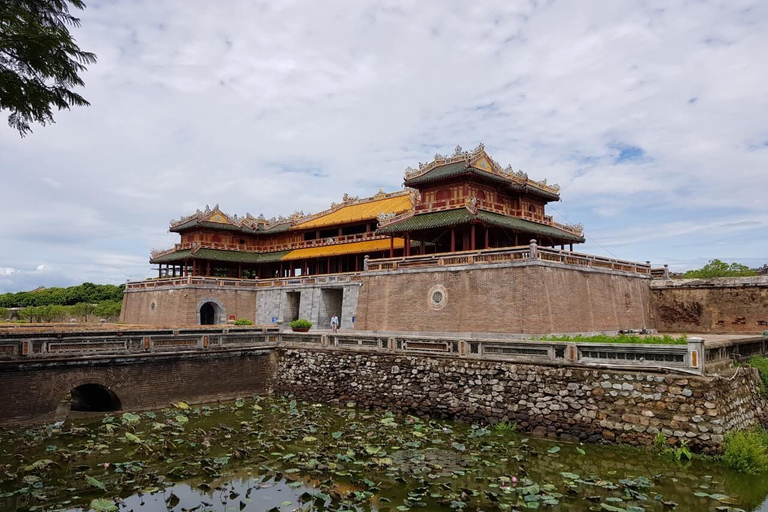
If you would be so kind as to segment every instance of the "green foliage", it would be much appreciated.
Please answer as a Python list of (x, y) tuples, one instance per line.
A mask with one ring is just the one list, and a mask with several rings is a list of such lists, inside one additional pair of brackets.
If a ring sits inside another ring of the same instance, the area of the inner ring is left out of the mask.
[(725, 450), (722, 458), (726, 465), (733, 469), (744, 473), (753, 474), (763, 473), (768, 471), (768, 433), (761, 429), (760, 430), (738, 431), (727, 434), (725, 438)]
[(761, 378), (761, 384), (760, 389), (763, 394), (768, 396), (768, 358), (761, 356), (752, 356), (748, 361), (751, 366), (757, 369)]
[(2, 322), (10, 318), (10, 312), (7, 308), (1, 307), (0, 308), (0, 322)]
[(677, 337), (673, 337), (668, 335), (658, 336), (642, 336), (627, 334), (623, 334), (613, 336), (605, 335), (583, 336), (579, 335), (573, 336), (545, 336), (538, 339), (544, 341), (560, 341), (590, 343), (606, 343), (629, 344), (662, 344), (666, 345), (683, 344), (687, 344), (687, 337), (684, 335)]
[(234, 325), (253, 325), (255, 324), (251, 321), (247, 319), (237, 319), (234, 323)]
[(78, 74), (86, 70), (86, 64), (96, 63), (96, 56), (79, 48), (67, 27), (79, 27), (80, 20), (69, 13), (70, 8), (84, 9), (85, 5), (82, 0), (13, 0), (0, 3), (0, 110), (10, 110), (8, 124), (23, 136), (31, 132), (30, 123), (39, 121), (43, 126), (53, 122), (52, 106), (60, 110), (76, 106), (86, 106), (90, 104), (72, 89), (85, 84)]
[(675, 460), (679, 461), (686, 460), (692, 460), (692, 454), (688, 446), (688, 439), (684, 439), (680, 441), (680, 445), (674, 452), (674, 456)]
[(93, 315), (99, 318), (108, 319), (114, 319), (119, 317), (121, 313), (122, 305), (122, 301), (114, 300), (104, 301), (96, 305), (93, 311)]
[(502, 421), (495, 424), (493, 428), (495, 432), (515, 432), (517, 429), (517, 422), (512, 422)]
[(86, 282), (81, 285), (64, 288), (45, 288), (33, 291), (0, 294), (0, 307), (21, 307), (55, 305), (74, 305), (79, 303), (96, 304), (106, 301), (122, 301), (125, 285), (99, 285)]
[(663, 453), (667, 448), (667, 439), (665, 435), (660, 431), (655, 434), (653, 444), (653, 448), (655, 452)]
[(290, 327), (296, 329), (300, 329), (311, 328), (314, 324), (308, 320), (304, 319), (298, 319), (290, 323)]
[(729, 264), (718, 259), (713, 259), (701, 268), (696, 270), (690, 270), (684, 273), (682, 277), (687, 279), (690, 278), (706, 278), (729, 277), (734, 277), (755, 276), (756, 272), (744, 265), (736, 262)]

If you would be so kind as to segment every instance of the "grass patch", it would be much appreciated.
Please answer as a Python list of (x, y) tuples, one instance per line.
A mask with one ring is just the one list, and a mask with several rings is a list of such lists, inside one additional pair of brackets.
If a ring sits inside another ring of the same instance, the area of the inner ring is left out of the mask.
[[(668, 335), (656, 336), (643, 336), (627, 334), (622, 334), (618, 335), (604, 335), (584, 336), (580, 335), (572, 336), (544, 336), (537, 339), (544, 341), (560, 341), (582, 343), (605, 343), (628, 344), (661, 344), (666, 345), (683, 344), (687, 344), (687, 338), (684, 334), (678, 337), (673, 337)], [(766, 367), (768, 370), (768, 363)]]
[(757, 369), (761, 378), (760, 392), (765, 396), (768, 396), (768, 358), (761, 356), (753, 356), (748, 361), (749, 365)]
[(753, 430), (732, 432), (726, 435), (725, 440), (725, 450), (722, 459), (728, 467), (737, 471), (750, 474), (758, 474), (768, 472), (768, 433), (761, 429), (755, 429)]

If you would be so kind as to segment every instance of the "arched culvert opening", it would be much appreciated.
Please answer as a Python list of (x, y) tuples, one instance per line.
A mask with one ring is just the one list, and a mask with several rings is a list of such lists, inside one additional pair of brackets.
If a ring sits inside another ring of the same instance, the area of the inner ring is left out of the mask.
[(200, 308), (200, 325), (214, 325), (218, 324), (223, 323), (221, 311), (221, 309), (216, 303), (212, 302), (205, 302)]
[(121, 410), (121, 404), (119, 399), (113, 391), (99, 384), (85, 384), (74, 388), (71, 392), (71, 410), (78, 411), (104, 412)]

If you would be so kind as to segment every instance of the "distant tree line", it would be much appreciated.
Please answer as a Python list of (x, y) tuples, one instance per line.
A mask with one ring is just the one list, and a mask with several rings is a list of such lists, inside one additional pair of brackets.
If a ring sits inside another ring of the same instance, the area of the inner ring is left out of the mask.
[(64, 306), (71, 306), (82, 303), (91, 304), (96, 304), (107, 301), (122, 301), (125, 285), (99, 285), (87, 282), (80, 285), (64, 288), (42, 288), (37, 290), (13, 293), (0, 294), (0, 308), (50, 306), (55, 305)]
[(698, 278), (702, 279), (724, 277), (746, 277), (760, 275), (765, 275), (768, 270), (768, 264), (756, 269), (752, 269), (745, 265), (736, 262), (730, 263), (725, 262), (718, 259), (713, 259), (706, 264), (702, 268), (688, 271), (679, 276), (685, 279), (689, 279)]
[(0, 322), (10, 319), (12, 315), (9, 308), (22, 308), (18, 313), (18, 320), (26, 322), (42, 323), (55, 322), (68, 322), (73, 319), (86, 322), (95, 318), (111, 320), (115, 320), (119, 317), (122, 305), (122, 299), (125, 285), (99, 285), (91, 283), (84, 283), (80, 285), (64, 288), (42, 288), (30, 291), (0, 294)]

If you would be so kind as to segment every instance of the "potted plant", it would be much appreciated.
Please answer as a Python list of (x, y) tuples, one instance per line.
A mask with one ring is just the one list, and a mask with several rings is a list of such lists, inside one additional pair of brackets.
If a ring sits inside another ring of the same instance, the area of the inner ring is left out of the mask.
[(293, 332), (308, 332), (312, 326), (314, 324), (308, 320), (304, 319), (298, 319), (291, 322), (290, 326)]

